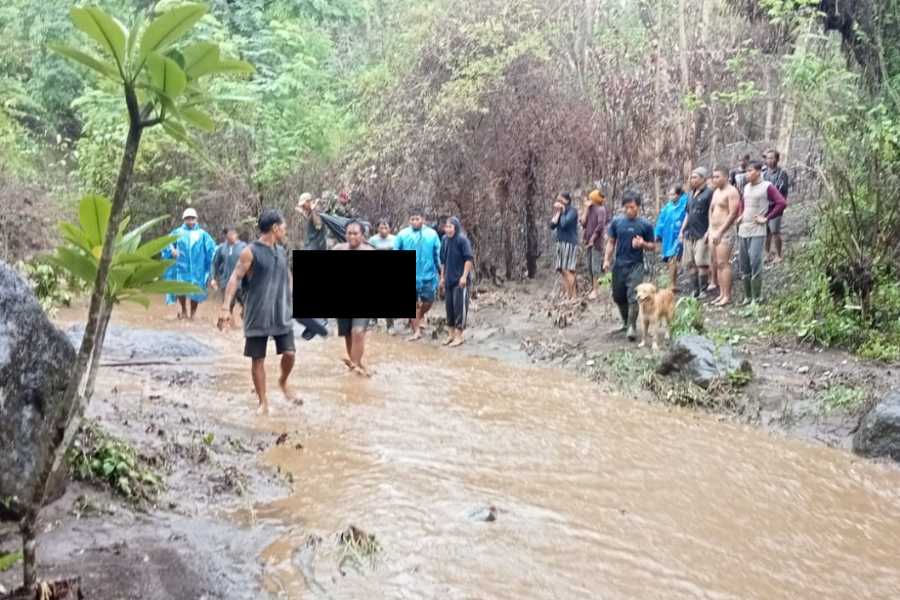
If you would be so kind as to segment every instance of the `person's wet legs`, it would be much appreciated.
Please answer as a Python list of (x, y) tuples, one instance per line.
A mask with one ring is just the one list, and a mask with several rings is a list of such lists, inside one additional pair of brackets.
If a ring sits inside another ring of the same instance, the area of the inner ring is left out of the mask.
[(286, 399), (291, 402), (298, 404), (302, 404), (302, 400), (297, 397), (289, 386), (288, 379), (295, 363), (295, 352), (284, 352), (281, 356), (281, 373), (278, 383)]
[(186, 319), (188, 315), (187, 310), (186, 302), (187, 300), (185, 296), (177, 296), (177, 300), (180, 306), (180, 311), (178, 315), (178, 319)]
[(194, 319), (198, 306), (199, 302), (192, 300), (190, 300), (190, 314), (189, 319), (192, 320)]
[(266, 389), (265, 358), (252, 358), (251, 373), (254, 386), (258, 399), (258, 405), (257, 414), (266, 415), (269, 413), (269, 409)]

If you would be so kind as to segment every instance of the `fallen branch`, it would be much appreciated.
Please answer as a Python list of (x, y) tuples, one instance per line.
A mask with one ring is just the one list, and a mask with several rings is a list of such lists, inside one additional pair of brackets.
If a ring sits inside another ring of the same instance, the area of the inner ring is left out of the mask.
[(173, 365), (177, 364), (170, 361), (135, 361), (133, 362), (124, 362), (102, 363), (98, 366), (103, 367), (115, 367), (138, 366), (167, 365)]

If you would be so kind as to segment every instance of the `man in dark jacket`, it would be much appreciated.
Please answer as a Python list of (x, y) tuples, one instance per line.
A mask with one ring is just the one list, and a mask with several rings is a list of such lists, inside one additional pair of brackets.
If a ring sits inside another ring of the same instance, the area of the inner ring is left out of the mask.
[(471, 281), (471, 274), (474, 268), (474, 258), (469, 240), (464, 234), (459, 218), (451, 217), (445, 226), (444, 244), (441, 249), (443, 267), (441, 271), (440, 288), (446, 290), (446, 310), (449, 335), (444, 344), (453, 347), (463, 345), (468, 307), (469, 289)]
[[(248, 244), (238, 239), (237, 227), (229, 226), (225, 228), (226, 241), (217, 247), (213, 260), (213, 277), (211, 283), (212, 289), (221, 289), (223, 294), (241, 253)], [(244, 306), (242, 293), (239, 288), (230, 304), (232, 314), (236, 303), (241, 305), (243, 311)]]

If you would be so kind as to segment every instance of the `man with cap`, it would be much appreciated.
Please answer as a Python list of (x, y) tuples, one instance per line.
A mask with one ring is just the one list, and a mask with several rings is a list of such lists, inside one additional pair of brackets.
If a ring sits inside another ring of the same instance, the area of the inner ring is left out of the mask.
[(709, 212), (713, 191), (707, 185), (708, 172), (704, 167), (697, 167), (691, 174), (689, 181), (691, 192), (687, 208), (687, 213), (678, 238), (683, 244), (683, 266), (691, 275), (691, 285), (694, 297), (699, 297), (707, 292), (709, 261), (709, 252), (706, 240), (709, 224)]
[(304, 192), (300, 197), (297, 205), (295, 209), (305, 220), (304, 250), (325, 250), (327, 247), (327, 230), (320, 216), (319, 199), (314, 199), (312, 193)]
[[(199, 303), (206, 300), (208, 295), (206, 290), (210, 282), (213, 259), (216, 249), (215, 240), (199, 226), (197, 212), (192, 208), (187, 208), (183, 213), (183, 224), (169, 233), (178, 239), (162, 251), (161, 256), (166, 259), (175, 259), (175, 263), (166, 272), (164, 276), (165, 280), (183, 281), (200, 287), (203, 291), (189, 296), (177, 296), (166, 294), (166, 304), (175, 304), (176, 298), (181, 308), (177, 318), (193, 320)], [(190, 313), (188, 313), (186, 303), (190, 298)]]

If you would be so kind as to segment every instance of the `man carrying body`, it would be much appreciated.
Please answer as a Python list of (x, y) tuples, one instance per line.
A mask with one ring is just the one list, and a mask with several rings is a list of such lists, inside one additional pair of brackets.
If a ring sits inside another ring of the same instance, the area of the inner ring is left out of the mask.
[(711, 303), (716, 306), (726, 306), (732, 302), (732, 277), (731, 260), (735, 238), (733, 226), (739, 215), (740, 209), (740, 197), (736, 188), (729, 183), (727, 169), (723, 167), (718, 167), (713, 170), (712, 182), (714, 190), (710, 207), (708, 239), (712, 261), (712, 267), (717, 273), (717, 280), (720, 292), (718, 297)]
[[(391, 232), (390, 224), (386, 218), (380, 218), (377, 224), (377, 233), (369, 238), (368, 243), (377, 250), (394, 250), (395, 237)], [(394, 319), (386, 319), (386, 330), (389, 335), (394, 335)]]
[(471, 274), (474, 268), (474, 257), (470, 243), (462, 228), (461, 223), (457, 217), (450, 217), (445, 227), (446, 234), (444, 238), (443, 267), (440, 280), (440, 288), (446, 290), (446, 303), (447, 323), (449, 330), (449, 338), (443, 343), (453, 348), (464, 344), (464, 334), (468, 309), (469, 285), (471, 281)]
[[(201, 288), (202, 292), (186, 296), (166, 295), (166, 304), (175, 304), (176, 298), (180, 306), (179, 319), (193, 320), (199, 303), (204, 302), (208, 296), (206, 289), (210, 282), (213, 258), (216, 248), (215, 240), (199, 226), (197, 212), (192, 208), (187, 208), (183, 214), (183, 225), (173, 230), (170, 234), (178, 238), (173, 244), (162, 251), (161, 256), (166, 259), (174, 258), (176, 262), (167, 270), (164, 279), (191, 283)], [(190, 301), (190, 314), (187, 310), (188, 297)]]
[[(786, 202), (788, 197), (790, 185), (789, 178), (786, 172), (779, 167), (780, 153), (776, 150), (770, 149), (765, 152), (766, 167), (763, 177), (767, 181), (774, 185)], [(781, 230), (782, 218), (781, 214), (768, 222), (765, 249), (768, 259), (774, 262), (781, 262), (783, 258), (783, 250)]]
[(613, 265), (612, 278), (612, 294), (623, 321), (623, 327), (615, 332), (627, 330), (627, 338), (632, 341), (637, 340), (636, 327), (639, 307), (637, 302), (636, 287), (644, 281), (644, 251), (655, 251), (654, 228), (650, 222), (639, 216), (641, 201), (640, 194), (633, 190), (629, 190), (624, 193), (623, 202), (624, 214), (614, 218), (609, 226), (607, 234), (608, 238), (603, 268), (606, 272)]
[[(219, 245), (213, 259), (213, 278), (211, 284), (212, 290), (220, 289), (224, 295), (228, 283), (242, 251), (246, 248), (247, 244), (239, 240), (237, 230), (234, 226), (225, 227), (226, 241)], [(240, 303), (243, 313), (243, 292), (239, 289), (230, 304), (230, 311), (232, 315), (235, 304)]]
[[(338, 318), (338, 335), (345, 338), (347, 356), (344, 361), (348, 368), (358, 375), (366, 377), (371, 376), (362, 363), (365, 346), (365, 338), (370, 319), (366, 318)], [(363, 228), (360, 222), (352, 220), (346, 225), (346, 242), (336, 244), (331, 250), (375, 250), (372, 246), (364, 243)]]
[(239, 286), (243, 285), (245, 308), (243, 325), (245, 338), (244, 355), (252, 359), (251, 371), (254, 387), (259, 400), (258, 414), (268, 415), (269, 407), (266, 387), (265, 358), (269, 337), (274, 338), (277, 354), (281, 355), (281, 373), (278, 382), (286, 398), (297, 404), (302, 404), (301, 400), (295, 397), (288, 386), (288, 378), (295, 362), (295, 349), (292, 316), (291, 278), (286, 254), (282, 244), (286, 234), (284, 219), (279, 211), (268, 209), (261, 214), (258, 221), (260, 237), (242, 251), (226, 288), (224, 301), (220, 311), (218, 325), (221, 330), (231, 323), (230, 305), (237, 292)]
[(768, 220), (779, 217), (787, 203), (776, 187), (762, 178), (762, 162), (752, 161), (748, 173), (748, 181), (743, 190), (743, 210), (738, 225), (739, 254), (745, 298), (743, 304), (755, 303), (761, 301), (763, 256)]
[(320, 216), (319, 209), (319, 200), (314, 200), (311, 193), (302, 193), (295, 210), (304, 217), (305, 223), (304, 250), (325, 250), (327, 246), (327, 233), (326, 228)]
[(414, 250), (416, 254), (416, 282), (417, 306), (416, 317), (412, 323), (413, 334), (407, 340), (414, 341), (421, 339), (421, 327), (426, 314), (430, 309), (434, 301), (439, 279), (441, 259), (441, 245), (437, 232), (433, 229), (424, 225), (423, 211), (419, 209), (413, 209), (410, 214), (409, 227), (403, 229), (395, 237), (394, 250)]
[(699, 167), (692, 172), (689, 181), (691, 191), (686, 216), (678, 239), (683, 242), (683, 265), (690, 273), (694, 298), (707, 293), (709, 254), (706, 238), (709, 225), (709, 208), (713, 191), (706, 186), (707, 172), (705, 168)]

